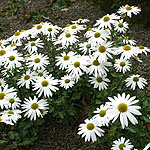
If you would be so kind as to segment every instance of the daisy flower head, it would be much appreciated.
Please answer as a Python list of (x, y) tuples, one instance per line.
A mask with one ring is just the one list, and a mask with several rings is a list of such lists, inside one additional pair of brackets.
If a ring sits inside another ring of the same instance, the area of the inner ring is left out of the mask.
[(93, 116), (93, 119), (101, 126), (108, 126), (109, 123), (111, 119), (111, 114), (107, 111), (109, 108), (109, 106), (108, 105), (104, 105), (102, 104), (99, 109), (98, 107), (95, 112), (94, 110), (94, 113), (97, 114)]
[(60, 87), (64, 87), (66, 89), (70, 88), (75, 84), (74, 79), (75, 78), (70, 77), (72, 76), (66, 75), (63, 77), (62, 76), (60, 81), (59, 79)]
[(2, 113), (7, 114), (8, 118), (8, 121), (13, 122), (11, 123), (16, 123), (18, 120), (19, 118), (20, 120), (21, 116), (20, 114), (22, 113), (21, 110), (17, 109), (13, 110), (6, 110)]
[(141, 75), (135, 74), (137, 75), (133, 75), (129, 77), (125, 80), (126, 84), (126, 87), (130, 87), (131, 89), (135, 90), (135, 89), (137, 85), (140, 89), (144, 89), (145, 85), (148, 84), (146, 80), (147, 79), (145, 79), (141, 77), (139, 76)]
[(120, 116), (120, 121), (123, 129), (128, 126), (128, 118), (133, 125), (138, 124), (138, 122), (136, 118), (135, 119), (134, 115), (141, 115), (140, 111), (138, 109), (142, 108), (139, 106), (132, 105), (138, 102), (140, 100), (136, 100), (136, 99), (135, 95), (134, 97), (130, 97), (129, 93), (126, 97), (125, 93), (121, 94), (123, 95), (118, 94), (118, 96), (114, 96), (114, 98), (110, 97), (107, 98), (112, 102), (107, 102), (107, 105), (108, 103), (110, 109), (108, 110), (112, 115), (112, 120), (113, 118), (112, 122), (116, 121), (119, 116)]
[(16, 94), (16, 89), (12, 88), (14, 87), (8, 88), (8, 83), (4, 88), (0, 88), (0, 106), (2, 110), (4, 107), (7, 108), (7, 103), (6, 98), (11, 94)]
[(91, 46), (92, 45), (87, 42), (83, 42), (85, 43), (80, 43), (79, 46), (80, 47), (79, 50), (80, 50), (84, 53), (82, 54), (87, 54), (87, 53), (91, 54), (93, 50), (93, 47)]
[(54, 42), (55, 45), (60, 44), (63, 46), (61, 47), (69, 47), (67, 46), (72, 45), (78, 41), (78, 36), (75, 35), (75, 34), (68, 31), (63, 31), (65, 32), (61, 33), (56, 41), (57, 42)]
[(107, 82), (111, 82), (110, 81), (107, 77), (106, 79), (106, 75), (101, 75), (103, 76), (91, 77), (90, 78), (89, 82), (92, 84), (94, 84), (94, 88), (98, 88), (99, 90), (99, 91), (107, 89), (108, 85)]
[(9, 125), (15, 125), (8, 119), (8, 115), (5, 113), (1, 113), (0, 116), (0, 123), (2, 123), (2, 122)]
[(39, 69), (41, 70), (36, 70), (35, 72), (35, 76), (36, 76), (39, 77), (37, 76), (41, 77), (43, 76), (44, 77), (45, 77), (49, 75), (49, 72), (47, 70)]
[(60, 67), (58, 68), (63, 70), (67, 68), (71, 65), (71, 61), (72, 59), (75, 55), (75, 53), (71, 51), (67, 53), (65, 52), (64, 52), (60, 54), (62, 56), (57, 56), (56, 59), (56, 66), (58, 66)]
[(6, 106), (7, 108), (11, 108), (13, 110), (20, 107), (20, 105), (21, 101), (19, 97), (18, 98), (16, 94), (9, 94), (6, 98)]
[(6, 47), (9, 47), (10, 51), (15, 50), (17, 47), (22, 46), (22, 43), (16, 42), (18, 43), (12, 43)]
[(128, 23), (127, 22), (123, 22), (123, 19), (120, 20), (115, 22), (114, 25), (114, 30), (120, 33), (125, 33), (129, 27), (128, 28)]
[(89, 38), (93, 32), (92, 29), (94, 28), (88, 28), (88, 29), (84, 35), (84, 37)]
[(31, 83), (33, 83), (35, 79), (35, 72), (31, 72), (29, 69), (28, 71), (25, 71), (27, 72), (23, 74), (20, 79), (19, 78), (17, 84), (19, 87), (23, 87), (24, 86), (28, 89), (30, 89)]
[(5, 63), (4, 67), (7, 69), (13, 70), (14, 69), (22, 66), (21, 62), (24, 61), (24, 60), (21, 54), (16, 51), (17, 50), (11, 50), (13, 51), (9, 51), (6, 55), (5, 59)]
[(124, 45), (124, 46), (119, 47), (117, 51), (116, 49), (116, 54), (121, 54), (121, 58), (126, 59), (130, 59), (132, 57), (137, 56), (137, 54), (136, 47), (128, 45)]
[(130, 38), (132, 37), (127, 36), (125, 38), (124, 36), (123, 42), (124, 44), (134, 46), (136, 45), (136, 41), (132, 39)]
[(97, 136), (99, 136), (100, 137), (104, 135), (103, 132), (104, 134), (104, 129), (103, 131), (97, 123), (96, 123), (94, 119), (87, 119), (83, 121), (86, 122), (79, 125), (79, 130), (78, 128), (79, 132), (76, 134), (83, 135), (81, 136), (82, 138), (85, 137), (85, 142), (88, 141), (92, 140), (92, 142), (95, 142), (97, 139), (96, 135)]
[(131, 144), (130, 139), (127, 140), (123, 137), (120, 138), (120, 139), (113, 141), (113, 146), (112, 144), (111, 150), (131, 150), (134, 146)]
[(3, 87), (5, 87), (6, 83), (6, 81), (2, 78), (0, 78), (0, 88)]
[(137, 47), (136, 49), (138, 54), (144, 53), (146, 56), (148, 51), (149, 53), (150, 51), (150, 49), (147, 47), (145, 47), (141, 45), (142, 46)]
[(124, 14), (125, 14), (131, 18), (132, 16), (132, 14), (138, 15), (136, 14), (140, 13), (141, 9), (137, 7), (133, 6), (129, 6), (127, 3), (126, 5), (119, 8), (117, 12), (117, 13), (121, 15)]
[(71, 76), (77, 80), (77, 82), (80, 76), (81, 76), (88, 71), (88, 67), (87, 69), (88, 63), (87, 61), (83, 56), (77, 55), (75, 56), (74, 56), (72, 60), (70, 65), (69, 66), (66, 71), (71, 75), (69, 76)]
[(115, 59), (115, 62), (114, 67), (117, 73), (118, 72), (123, 72), (124, 75), (126, 73), (124, 72), (130, 71), (131, 63), (129, 62), (130, 61), (122, 58), (118, 59)]
[(79, 23), (83, 24), (89, 22), (91, 20), (79, 18), (78, 20), (74, 21), (71, 22), (76, 24), (78, 23), (81, 24)]
[(36, 37), (37, 37), (38, 34), (42, 34), (44, 31), (44, 24), (46, 23), (42, 22), (41, 23), (34, 25), (33, 25), (31, 34)]
[(104, 62), (102, 61), (106, 62), (108, 58), (111, 58), (112, 60), (112, 55), (110, 54), (114, 54), (113, 49), (115, 48), (112, 48), (112, 46), (113, 42), (109, 42), (103, 41), (105, 42), (100, 42), (102, 43), (95, 48), (96, 50), (95, 52), (94, 50), (93, 56), (94, 58), (99, 60), (99, 62)]
[(52, 96), (52, 92), (57, 92), (55, 91), (59, 89), (55, 86), (58, 85), (58, 80), (56, 79), (53, 78), (55, 77), (52, 77), (51, 73), (49, 76), (45, 77), (37, 77), (35, 83), (33, 83), (33, 87), (34, 87), (33, 89), (34, 91), (37, 90), (36, 95), (37, 93), (39, 98), (43, 93), (45, 97), (47, 97)]
[(113, 65), (110, 63), (112, 62), (109, 62), (105, 61), (107, 62), (102, 61), (104, 62), (99, 62), (99, 60), (92, 57), (92, 56), (90, 57), (89, 66), (88, 73), (89, 75), (93, 74), (95, 77), (103, 75), (107, 75), (107, 71), (108, 73), (109, 71), (108, 67)]
[(117, 15), (113, 13), (113, 14), (110, 15), (108, 14), (104, 16), (98, 20), (96, 20), (96, 24), (93, 26), (98, 26), (98, 29), (102, 29), (109, 28), (111, 30), (112, 29), (112, 25), (116, 22), (116, 20), (120, 19), (120, 16), (117, 16)]
[(92, 47), (98, 46), (96, 45), (101, 45), (101, 43), (105, 41), (109, 38), (110, 38), (110, 37), (109, 33), (105, 30), (101, 30), (96, 28), (93, 28), (92, 31), (89, 36), (88, 43), (89, 43), (93, 46)]
[(39, 53), (41, 54), (30, 55), (32, 56), (28, 58), (27, 66), (30, 68), (33, 68), (33, 70), (43, 69), (44, 71), (45, 67), (49, 64), (48, 58), (49, 60), (48, 56), (44, 56), (44, 54), (43, 54)]
[(0, 66), (5, 64), (6, 60), (7, 53), (11, 50), (7, 47), (3, 48), (5, 49), (0, 48)]
[(38, 48), (43, 48), (44, 44), (43, 41), (38, 38), (37, 40), (28, 42), (25, 47), (24, 49), (26, 49), (30, 54), (31, 52), (31, 54), (35, 52), (36, 53), (37, 53)]
[(42, 117), (43, 119), (42, 110), (47, 110), (48, 108), (48, 102), (44, 99), (40, 99), (40, 100), (34, 96), (34, 98), (29, 97), (27, 100), (26, 97), (23, 105), (22, 103), (22, 107), (23, 111), (21, 112), (25, 112), (24, 116), (28, 118), (30, 118), (30, 120), (36, 120), (37, 117)]
[(7, 44), (9, 44), (9, 41), (7, 40), (0, 40), (0, 48), (2, 48), (2, 49), (6, 47)]

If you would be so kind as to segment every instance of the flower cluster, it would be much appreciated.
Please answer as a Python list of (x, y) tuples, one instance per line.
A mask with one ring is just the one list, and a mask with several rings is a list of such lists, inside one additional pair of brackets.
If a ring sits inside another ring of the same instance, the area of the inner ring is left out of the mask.
[[(35, 121), (38, 117), (42, 117), (48, 113), (50, 98), (62, 88), (67, 91), (75, 86), (83, 79), (85, 84), (87, 83), (95, 90), (100, 91), (107, 90), (111, 85), (113, 77), (113, 72), (120, 74), (124, 77), (120, 80), (124, 82), (124, 86), (133, 90), (142, 89), (147, 85), (147, 81), (137, 73), (133, 73), (131, 60), (135, 58), (139, 61), (138, 55), (145, 54), (150, 51), (147, 47), (136, 45), (136, 41), (132, 40), (128, 35), (129, 24), (122, 18), (122, 14), (127, 14), (130, 18), (132, 13), (137, 15), (140, 11), (140, 9), (136, 7), (126, 5), (120, 8), (116, 13), (108, 14), (97, 20), (95, 25), (88, 29), (85, 23), (90, 21), (87, 19), (79, 19), (67, 25), (63, 28), (48, 22), (43, 22), (36, 24), (30, 29), (26, 30), (16, 31), (13, 36), (5, 40), (0, 40), (0, 110), (0, 122), (13, 125), (23, 116)], [(104, 125), (108, 127), (111, 121), (114, 122), (119, 118), (123, 129), (129, 125), (128, 120), (134, 125), (138, 123), (138, 122), (134, 115), (141, 115), (140, 106), (135, 105), (138, 101), (135, 96), (123, 93), (113, 97), (108, 97), (109, 102), (101, 105), (94, 111), (95, 115), (90, 119), (86, 119), (84, 124), (80, 124), (78, 134), (82, 134), (82, 137), (85, 137), (85, 141), (90, 141), (91, 138), (93, 142), (97, 140), (97, 136), (104, 136), (104, 130), (100, 128)], [(114, 141), (113, 150), (120, 150), (133, 148), (130, 142), (122, 137), (120, 141)], [(121, 40), (116, 42), (117, 38)]]

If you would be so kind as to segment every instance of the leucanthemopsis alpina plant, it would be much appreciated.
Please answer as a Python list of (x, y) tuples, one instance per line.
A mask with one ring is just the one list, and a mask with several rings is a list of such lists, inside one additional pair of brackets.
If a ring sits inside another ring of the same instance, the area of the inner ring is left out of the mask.
[[(54, 103), (51, 107), (51, 99), (55, 102), (60, 96), (62, 91), (72, 90), (72, 95), (77, 87), (80, 92), (82, 87), (87, 86), (92, 91), (87, 91), (80, 94), (83, 96), (78, 99), (92, 97), (93, 94), (98, 94), (104, 91), (108, 91), (109, 95), (103, 97), (104, 101), (99, 100), (101, 105), (99, 107), (95, 107), (94, 116), (90, 119), (85, 119), (84, 122), (79, 125), (79, 130), (78, 134), (85, 138), (85, 141), (97, 142), (97, 136), (101, 138), (105, 135), (105, 131), (101, 128), (105, 127), (107, 129), (120, 119), (121, 129), (125, 129), (131, 126), (131, 124), (135, 125), (138, 124), (138, 116), (142, 115), (141, 106), (139, 106), (140, 99), (138, 100), (136, 96), (132, 95), (132, 91), (146, 88), (148, 81), (135, 72), (134, 63), (132, 66), (132, 61), (136, 61), (136, 65), (141, 61), (138, 56), (144, 53), (146, 56), (150, 49), (144, 46), (136, 45), (136, 41), (131, 39), (128, 35), (129, 24), (120, 15), (125, 14), (131, 18), (133, 14), (138, 14), (141, 10), (135, 6), (124, 5), (115, 13), (106, 15), (97, 20), (95, 25), (88, 29), (86, 23), (90, 21), (87, 19), (79, 19), (67, 25), (63, 28), (48, 22), (42, 22), (33, 26), (31, 29), (27, 30), (16, 31), (13, 36), (5, 40), (0, 40), (0, 68), (1, 72), (0, 77), (0, 123), (3, 123), (11, 125), (17, 124), (18, 120), (25, 117), (35, 121), (37, 118), (42, 117), (50, 111), (49, 108), (53, 108)], [(114, 141), (111, 150), (129, 150), (133, 148), (129, 140), (125, 141), (125, 138), (121, 137), (121, 139)], [(119, 84), (125, 87), (122, 91), (118, 92)], [(85, 103), (89, 104), (93, 104), (94, 100)], [(117, 85), (113, 84), (113, 80), (117, 80)], [(124, 93), (130, 89), (131, 92)], [(114, 91), (114, 96), (110, 93)], [(62, 118), (62, 114), (58, 112)], [(90, 92), (96, 92), (91, 94)]]

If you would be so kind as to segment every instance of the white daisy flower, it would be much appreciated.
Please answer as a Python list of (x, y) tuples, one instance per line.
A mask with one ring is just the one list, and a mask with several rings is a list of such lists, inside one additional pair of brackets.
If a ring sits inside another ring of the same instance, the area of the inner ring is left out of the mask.
[(52, 91), (55, 92), (57, 92), (55, 91), (59, 89), (55, 86), (58, 85), (58, 80), (56, 79), (53, 78), (55, 77), (52, 77), (51, 73), (49, 76), (45, 77), (37, 77), (36, 81), (35, 82), (34, 84), (33, 82), (34, 91), (37, 90), (36, 95), (37, 93), (39, 98), (43, 93), (45, 97), (53, 96), (52, 95)]
[(6, 98), (6, 107), (8, 108), (12, 108), (12, 110), (13, 110), (20, 107), (20, 105), (21, 101), (19, 97), (18, 98), (16, 94), (9, 94)]
[(111, 150), (130, 150), (134, 147), (131, 143), (129, 139), (127, 140), (126, 141), (124, 137), (121, 137), (120, 139), (113, 141), (113, 146), (112, 144)]
[(137, 85), (140, 89), (144, 89), (145, 85), (148, 84), (146, 80), (147, 79), (145, 79), (141, 77), (139, 76), (141, 75), (135, 74), (137, 75), (133, 75), (129, 77), (125, 80), (126, 84), (127, 87), (131, 87), (131, 89), (135, 90), (135, 89)]
[(7, 46), (10, 50), (11, 51), (16, 49), (17, 47), (22, 46), (22, 43), (16, 42), (18, 43), (11, 43), (11, 44)]
[(94, 74), (95, 77), (103, 75), (106, 75), (109, 70), (108, 67), (113, 65), (110, 63), (112, 62), (106, 62), (108, 61), (104, 62), (104, 61), (100, 63), (97, 59), (95, 59), (92, 57), (90, 57), (89, 66), (88, 73), (89, 75)]
[(124, 75), (126, 73), (124, 72), (130, 71), (131, 63), (129, 62), (130, 61), (122, 58), (118, 59), (115, 59), (115, 62), (114, 67), (117, 73), (118, 72), (123, 72)]
[(99, 29), (109, 28), (111, 31), (112, 27), (111, 25), (113, 25), (116, 21), (116, 20), (120, 19), (120, 16), (117, 16), (117, 15), (113, 13), (113, 14), (110, 15), (108, 14), (104, 16), (100, 19), (98, 20), (96, 20), (96, 24), (93, 26), (98, 26), (98, 30)]
[(21, 54), (19, 53), (15, 50), (11, 51), (9, 51), (6, 55), (5, 59), (5, 63), (4, 67), (7, 69), (9, 69), (13, 70), (14, 69), (22, 66), (22, 63), (20, 62), (24, 61), (24, 60)]
[(84, 23), (82, 24), (89, 22), (91, 20), (85, 19), (79, 18), (79, 19), (75, 21), (71, 21), (71, 22), (76, 24), (79, 23)]
[(37, 40), (28, 42), (25, 47), (24, 49), (27, 49), (28, 52), (32, 54), (33, 53), (35, 53), (33, 52), (37, 53), (38, 48), (43, 48), (44, 44), (43, 41), (38, 38)]
[(6, 61), (6, 59), (7, 53), (11, 50), (7, 47), (6, 47), (3, 49), (0, 48), (0, 66), (4, 65)]
[(148, 51), (149, 53), (150, 51), (150, 49), (141, 45), (142, 46), (136, 47), (136, 49), (138, 54), (144, 53), (146, 56)]
[(0, 78), (0, 88), (3, 87), (5, 87), (6, 83), (6, 81), (2, 78)]
[(45, 70), (39, 69), (41, 70), (36, 70), (35, 72), (35, 76), (39, 77), (37, 76), (41, 77), (43, 77), (41, 76), (45, 77), (49, 75), (49, 71), (48, 73), (47, 70)]
[(4, 88), (0, 88), (0, 106), (2, 110), (5, 106), (6, 109), (7, 107), (6, 103), (7, 104), (6, 98), (11, 94), (16, 94), (16, 89), (12, 88), (14, 87), (8, 88), (8, 83)]
[(74, 79), (70, 76), (69, 75), (65, 75), (63, 78), (62, 76), (60, 81), (59, 79), (60, 86), (65, 88), (66, 89), (67, 89), (71, 87), (75, 84)]
[(33, 83), (35, 79), (35, 72), (32, 72), (28, 70), (29, 71), (25, 71), (27, 72), (23, 74), (20, 79), (19, 78), (17, 84), (19, 87), (23, 87), (24, 86), (28, 89), (30, 89), (31, 83)]
[(114, 98), (108, 97), (108, 99), (112, 102), (107, 102), (108, 106), (109, 104), (110, 109), (108, 110), (112, 115), (112, 119), (113, 119), (112, 123), (113, 122), (116, 121), (119, 116), (120, 116), (120, 121), (123, 129), (128, 126), (128, 119), (130, 120), (133, 125), (138, 124), (138, 122), (136, 118), (135, 119), (134, 115), (141, 115), (141, 114), (138, 109), (142, 108), (139, 106), (132, 105), (138, 102), (140, 100), (134, 100), (136, 99), (135, 95), (134, 97), (130, 97), (129, 93), (126, 97), (125, 93), (121, 94), (123, 95), (118, 94), (118, 97), (114, 96)]
[(65, 70), (64, 69), (68, 68), (71, 63), (72, 58), (75, 56), (75, 53), (71, 51), (71, 52), (68, 53), (64, 52), (60, 54), (62, 56), (57, 56), (56, 59), (56, 66), (59, 66), (59, 69)]
[(29, 97), (29, 99), (26, 99), (26, 97), (23, 105), (22, 103), (22, 109), (25, 109), (21, 112), (25, 112), (24, 116), (28, 118), (30, 118), (30, 120), (36, 120), (37, 117), (42, 117), (43, 119), (43, 116), (41, 112), (43, 111), (41, 110), (45, 110), (48, 109), (48, 103), (45, 99), (37, 100), (39, 99), (34, 96), (34, 98)]
[(79, 125), (79, 130), (78, 128), (79, 132), (77, 134), (81, 135), (82, 134), (81, 138), (82, 136), (82, 138), (85, 137), (85, 142), (88, 141), (92, 140), (92, 142), (95, 142), (97, 139), (96, 135), (100, 137), (104, 135), (103, 132), (104, 134), (104, 130), (102, 130), (98, 124), (92, 119), (88, 120), (90, 119), (87, 119), (83, 121), (86, 122)]
[(120, 33), (125, 33), (129, 27), (128, 28), (128, 23), (127, 22), (123, 22), (123, 19), (120, 20), (115, 22), (114, 25), (114, 30)]
[(0, 115), (0, 123), (2, 123), (2, 122), (9, 125), (15, 125), (8, 119), (8, 115), (4, 113)]
[(141, 9), (137, 7), (133, 6), (129, 6), (127, 3), (126, 5), (119, 8), (117, 12), (117, 13), (123, 15), (121, 14), (125, 14), (131, 18), (132, 14), (132, 13), (136, 15), (139, 13), (140, 13)]
[(136, 45), (136, 41), (127, 36), (125, 38), (124, 36), (123, 43), (127, 45), (129, 45), (127, 44), (134, 46)]
[(125, 45), (120, 47), (118, 48), (120, 49), (116, 50), (116, 54), (121, 54), (121, 58), (126, 59), (130, 59), (132, 57), (137, 56), (137, 54), (136, 47), (128, 45)]
[(106, 125), (107, 127), (111, 119), (111, 114), (107, 111), (109, 108), (109, 106), (108, 105), (104, 105), (102, 104), (99, 109), (98, 107), (95, 112), (94, 110), (94, 113), (97, 114), (93, 116), (93, 119), (101, 126), (105, 126)]
[(115, 54), (114, 53), (113, 49), (115, 48), (111, 48), (113, 43), (114, 42), (109, 42), (103, 41), (105, 42), (100, 42), (102, 43), (95, 48), (96, 50), (95, 51), (92, 55), (94, 59), (98, 59), (98, 60), (100, 63), (104, 61), (105, 63), (109, 57), (110, 58), (112, 59), (113, 58), (111, 54)]
[(6, 47), (7, 44), (9, 44), (8, 40), (0, 40), (0, 48), (2, 48), (2, 49)]
[(94, 88), (98, 88), (99, 90), (99, 91), (107, 89), (108, 85), (107, 82), (111, 82), (110, 81), (107, 77), (106, 79), (106, 75), (102, 75), (104, 76), (90, 77), (88, 78), (92, 79), (88, 81), (92, 84), (94, 84)]
[(79, 50), (80, 50), (84, 53), (82, 54), (91, 54), (93, 50), (93, 47), (90, 46), (92, 45), (87, 42), (83, 42), (85, 43), (80, 43), (79, 46), (80, 47)]
[(42, 22), (41, 23), (34, 25), (33, 26), (31, 32), (32, 30), (31, 34), (34, 36), (38, 36), (36, 35), (40, 34), (44, 32), (44, 24), (46, 23)]
[(88, 28), (88, 32), (87, 30), (86, 33), (83, 35), (87, 38), (91, 37), (92, 32), (93, 33), (92, 29), (94, 28)]
[(44, 56), (44, 54), (43, 54), (39, 53), (41, 54), (30, 55), (32, 56), (27, 59), (28, 60), (27, 65), (30, 69), (31, 68), (33, 67), (33, 70), (43, 69), (44, 71), (45, 67), (49, 64), (48, 58), (49, 60), (48, 56)]
[(108, 39), (106, 38), (110, 38), (110, 37), (109, 33), (105, 30), (101, 30), (96, 28), (93, 28), (91, 33), (90, 34), (88, 41), (88, 44), (89, 42), (92, 46), (93, 47), (97, 46), (98, 45), (102, 45), (100, 44)]
[(13, 123), (16, 123), (18, 120), (19, 118), (20, 120), (21, 116), (20, 114), (22, 113), (21, 110), (17, 109), (13, 110), (5, 110), (3, 113), (8, 115), (8, 119), (7, 117), (8, 121), (9, 121)]

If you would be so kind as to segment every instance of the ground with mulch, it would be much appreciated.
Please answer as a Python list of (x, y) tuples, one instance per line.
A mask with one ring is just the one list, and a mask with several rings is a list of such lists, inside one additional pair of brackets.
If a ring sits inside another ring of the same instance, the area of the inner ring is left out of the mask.
[[(97, 8), (92, 8), (86, 1), (78, 0), (71, 1), (65, 8), (57, 9), (52, 7), (52, 2), (54, 1), (48, 0), (27, 0), (26, 3), (22, 2), (22, 4), (18, 4), (18, 6), (14, 7), (18, 10), (15, 12), (11, 11), (12, 7), (11, 6), (10, 0), (6, 1), (7, 0), (1, 0), (0, 3), (0, 39), (5, 39), (14, 34), (18, 30), (28, 29), (32, 27), (32, 25), (38, 23), (42, 21), (49, 21), (62, 27), (69, 23), (73, 20), (77, 20), (79, 18), (87, 18), (90, 20), (89, 27), (93, 25), (97, 19), (108, 13), (102, 11)], [(57, 120), (46, 115), (45, 119), (44, 130), (39, 133), (38, 139), (32, 147), (27, 150), (91, 150), (89, 143), (85, 143), (83, 139), (82, 140), (78, 134), (77, 136), (77, 130), (78, 124), (72, 128), (62, 124)], [(136, 44), (146, 46), (150, 48), (150, 29), (143, 29), (136, 25), (131, 28), (133, 37), (138, 43)], [(142, 56), (141, 70), (139, 71), (148, 79), (150, 79), (150, 54), (147, 56)], [(94, 149), (93, 147), (92, 150), (100, 149), (100, 146), (97, 145)]]

